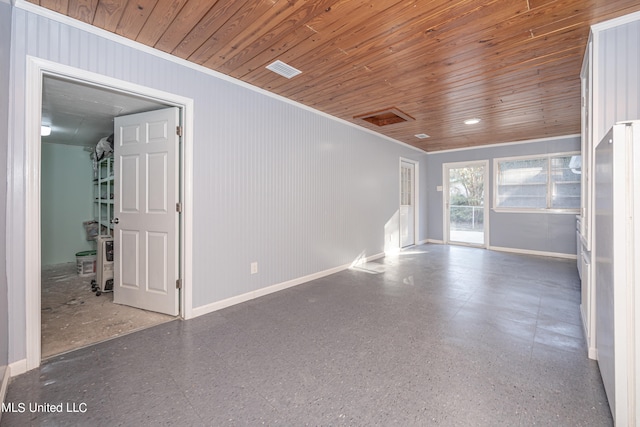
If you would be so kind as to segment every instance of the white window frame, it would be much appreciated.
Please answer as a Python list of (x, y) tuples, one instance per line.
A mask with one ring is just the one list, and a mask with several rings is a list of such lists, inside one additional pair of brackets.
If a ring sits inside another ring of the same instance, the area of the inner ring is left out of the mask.
[[(547, 213), (570, 214), (580, 214), (580, 208), (535, 208), (527, 207), (523, 208), (511, 207), (498, 207), (497, 203), (498, 197), (498, 186), (499, 164), (500, 162), (520, 160), (524, 160), (545, 159), (549, 162), (551, 158), (581, 155), (580, 151), (574, 151), (570, 152), (564, 152), (540, 154), (534, 154), (530, 155), (496, 158), (493, 159), (493, 185), (492, 210), (496, 212), (513, 213)], [(548, 175), (547, 184), (547, 206), (549, 206), (549, 199), (552, 189), (552, 181)], [(547, 173), (551, 174), (551, 169), (549, 166)]]

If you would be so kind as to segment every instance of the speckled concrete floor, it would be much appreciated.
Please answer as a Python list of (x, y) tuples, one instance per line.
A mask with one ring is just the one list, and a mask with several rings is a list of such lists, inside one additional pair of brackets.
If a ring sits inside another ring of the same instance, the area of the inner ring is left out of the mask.
[[(574, 261), (509, 254), (463, 247), (423, 245), (357, 269), (349, 270), (191, 320), (170, 322), (48, 360), (41, 367), (11, 380), (6, 402), (27, 407), (24, 412), (3, 413), (1, 427), (31, 425), (151, 426), (160, 425), (282, 425), (599, 426), (613, 425), (596, 362), (587, 359), (579, 315), (579, 283)], [(58, 405), (64, 412), (30, 411), (29, 403)]]
[(41, 298), (41, 355), (43, 359), (141, 329), (173, 320), (173, 317), (113, 303), (113, 293), (105, 293), (98, 297), (91, 291), (91, 281), (96, 276), (84, 277), (78, 276), (75, 262), (43, 267), (41, 278), (42, 287)]

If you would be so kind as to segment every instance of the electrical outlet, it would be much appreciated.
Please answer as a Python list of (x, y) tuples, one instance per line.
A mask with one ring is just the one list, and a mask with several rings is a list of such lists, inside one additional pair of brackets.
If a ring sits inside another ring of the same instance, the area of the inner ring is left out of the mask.
[(250, 266), (251, 274), (257, 274), (258, 272), (258, 263), (256, 262), (252, 262)]

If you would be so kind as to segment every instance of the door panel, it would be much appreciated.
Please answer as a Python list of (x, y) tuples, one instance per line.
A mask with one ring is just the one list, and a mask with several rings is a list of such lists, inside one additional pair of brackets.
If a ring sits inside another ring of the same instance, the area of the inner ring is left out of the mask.
[(178, 214), (174, 208), (179, 200), (178, 185), (179, 138), (176, 133), (179, 120), (179, 110), (175, 108), (154, 111), (116, 118), (114, 147), (115, 167), (115, 188), (118, 195), (115, 199), (114, 216), (119, 221), (115, 226), (114, 249), (116, 260), (116, 268), (114, 274), (114, 302), (172, 315), (177, 315), (179, 298), (175, 283), (179, 276), (178, 261)]
[[(140, 263), (139, 254), (139, 232), (135, 230), (123, 230), (120, 228), (117, 232), (116, 237), (119, 237), (119, 245), (115, 245), (115, 240), (114, 243), (115, 247), (120, 247), (118, 252), (114, 247), (114, 252), (121, 254), (128, 254), (124, 257), (115, 255), (118, 265), (118, 272), (120, 272), (120, 286), (134, 289), (139, 289), (139, 273), (138, 271)], [(119, 286), (115, 286), (116, 290)]]
[(415, 209), (414, 196), (415, 190), (414, 185), (415, 165), (412, 163), (401, 161), (400, 186), (400, 202), (399, 215), (400, 247), (406, 247), (415, 244)]
[(120, 159), (120, 166), (118, 175), (123, 183), (129, 183), (126, 187), (125, 191), (119, 191), (120, 208), (122, 212), (133, 213), (138, 213), (140, 204), (139, 201), (139, 155), (134, 155), (132, 156), (122, 156)]
[[(167, 275), (168, 253), (168, 239), (167, 233), (147, 232), (147, 237), (148, 257), (147, 264), (148, 289), (150, 292), (163, 293), (167, 293), (169, 288)], [(159, 267), (153, 268), (149, 268), (149, 266), (166, 266), (163, 268)]]
[(167, 163), (167, 153), (154, 153), (147, 156), (149, 175), (156, 178), (148, 182), (148, 189), (146, 203), (147, 208), (145, 212), (150, 213), (168, 214), (167, 199), (168, 172)]

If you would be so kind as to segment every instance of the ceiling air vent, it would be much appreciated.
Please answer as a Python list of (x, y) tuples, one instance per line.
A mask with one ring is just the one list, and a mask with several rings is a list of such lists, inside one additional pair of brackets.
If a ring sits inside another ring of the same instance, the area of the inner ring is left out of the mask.
[(424, 133), (419, 133), (421, 134), (416, 134), (415, 137), (421, 139), (425, 139), (430, 137), (430, 136)]
[(276, 61), (267, 66), (266, 68), (280, 75), (289, 79), (301, 73), (301, 71), (277, 59)]
[(378, 126), (383, 126), (415, 120), (414, 118), (394, 107), (383, 110), (369, 113), (357, 116), (354, 116), (354, 119), (360, 119), (368, 122)]

